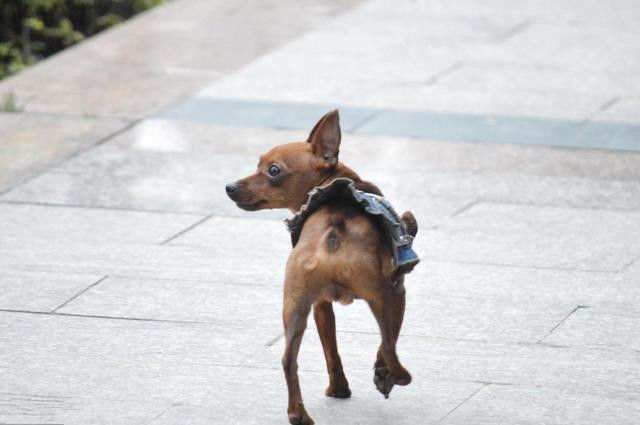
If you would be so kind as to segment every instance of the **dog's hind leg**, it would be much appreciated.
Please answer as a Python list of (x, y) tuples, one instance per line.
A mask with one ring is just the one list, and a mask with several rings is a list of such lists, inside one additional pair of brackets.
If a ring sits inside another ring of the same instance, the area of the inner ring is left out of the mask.
[(335, 321), (335, 317), (331, 302), (325, 301), (320, 301), (315, 304), (313, 309), (315, 322), (323, 348), (329, 376), (329, 385), (325, 392), (327, 396), (339, 398), (348, 398), (351, 394), (347, 380), (344, 374), (341, 361), (337, 347)]
[(378, 390), (387, 398), (392, 389), (395, 384), (402, 385), (406, 385), (410, 383), (411, 377), (408, 371), (400, 364), (396, 353), (395, 348), (403, 321), (405, 306), (405, 293), (403, 281), (403, 277), (401, 277), (394, 287), (390, 287), (381, 301), (369, 303), (372, 310), (380, 326), (382, 341), (377, 354), (377, 358), (374, 367), (374, 382)]
[(296, 286), (288, 274), (285, 280), (285, 291), (283, 311), (283, 320), (285, 332), (285, 351), (282, 359), (282, 363), (288, 388), (288, 407), (287, 411), (290, 423), (296, 425), (311, 425), (314, 423), (307, 413), (304, 407), (300, 388), (297, 370), (298, 369), (297, 358), (302, 338), (306, 327), (308, 314), (309, 314), (311, 305), (302, 297), (295, 296), (301, 294), (292, 286)]

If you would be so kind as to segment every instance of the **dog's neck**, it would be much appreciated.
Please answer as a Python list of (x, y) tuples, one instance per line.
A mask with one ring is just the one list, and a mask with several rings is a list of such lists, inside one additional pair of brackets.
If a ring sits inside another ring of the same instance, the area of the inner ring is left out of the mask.
[(348, 178), (356, 182), (361, 180), (357, 173), (342, 163), (338, 163), (336, 166), (329, 170), (323, 178), (316, 186), (322, 186), (328, 183), (337, 178)]
[(350, 179), (354, 181), (356, 188), (365, 192), (372, 193), (376, 195), (383, 196), (383, 195), (379, 188), (374, 184), (370, 182), (362, 180), (357, 173), (356, 174), (353, 170), (341, 163), (338, 163), (330, 177), (326, 179), (324, 184), (329, 182), (334, 179), (340, 177), (345, 177)]
[[(348, 178), (353, 180), (356, 188), (365, 192), (372, 193), (381, 196), (383, 196), (379, 188), (375, 185), (369, 182), (362, 180), (357, 173), (342, 163), (338, 163), (336, 166), (329, 170), (319, 183), (317, 183), (314, 187), (326, 185), (336, 178)], [(292, 212), (297, 212), (306, 200), (305, 198), (304, 202), (291, 209)]]

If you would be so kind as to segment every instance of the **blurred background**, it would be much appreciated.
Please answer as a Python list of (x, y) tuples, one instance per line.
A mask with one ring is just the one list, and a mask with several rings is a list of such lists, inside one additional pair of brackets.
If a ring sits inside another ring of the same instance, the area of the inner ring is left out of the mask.
[(634, 0), (593, 1), (287, 0), (241, 1), (201, 0), (0, 0), (0, 423), (121, 424), (285, 423), (286, 391), (280, 363), (283, 348), (281, 314), (283, 272), (290, 245), (282, 220), (290, 211), (242, 212), (225, 196), (224, 184), (254, 172), (259, 155), (279, 143), (304, 140), (315, 122), (327, 111), (339, 107), (343, 134), (340, 160), (379, 186), (398, 211), (413, 210), (421, 227), (414, 245), (423, 262), (407, 277), (407, 312), (397, 350), (414, 379), (410, 387), (396, 388), (386, 402), (374, 388), (371, 370), (379, 340), (376, 323), (363, 302), (336, 308), (339, 347), (354, 397), (346, 401), (325, 398), (326, 366), (313, 323), (310, 319), (298, 362), (305, 405), (316, 423), (407, 424), (630, 424), (640, 422), (640, 312), (640, 29), (640, 3)]

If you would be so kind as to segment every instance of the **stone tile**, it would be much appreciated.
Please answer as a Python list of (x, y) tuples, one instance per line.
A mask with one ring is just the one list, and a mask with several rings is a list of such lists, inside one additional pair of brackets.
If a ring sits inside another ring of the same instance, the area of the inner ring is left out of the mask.
[[(631, 235), (640, 224), (640, 218), (637, 214), (612, 211), (497, 204), (476, 204), (436, 230), (431, 231), (422, 239), (416, 239), (416, 248), (433, 254), (432, 259), (540, 267), (608, 271), (620, 271), (638, 256), (640, 248)], [(609, 223), (605, 229), (599, 223)]]
[(169, 402), (156, 401), (146, 402), (103, 399), (80, 395), (76, 396), (53, 396), (46, 394), (40, 394), (0, 393), (0, 422), (5, 423), (63, 423), (71, 425), (81, 425), (89, 423), (100, 425), (104, 425), (115, 422), (126, 425), (138, 425), (142, 423), (147, 423), (171, 407)]
[(343, 103), (366, 106), (358, 99), (391, 84), (421, 84), (450, 67), (464, 56), (465, 52), (492, 40), (508, 31), (522, 20), (516, 13), (454, 14), (434, 16), (426, 4), (400, 3), (391, 8), (382, 1), (369, 2), (331, 22), (326, 26), (297, 39), (283, 48), (262, 57), (228, 78), (213, 83), (198, 95), (204, 97), (314, 102), (319, 103)]
[(594, 308), (580, 308), (568, 318), (544, 341), (553, 344), (595, 347), (599, 348), (633, 350), (640, 353), (640, 335), (638, 331), (638, 325), (640, 318), (635, 308), (619, 309), (606, 312), (596, 307)]
[[(525, 304), (518, 304), (500, 299), (482, 299), (483, 292), (473, 297), (434, 296), (426, 297), (409, 289), (406, 310), (401, 334), (409, 336), (424, 336), (436, 338), (471, 340), (495, 342), (535, 342), (541, 338), (570, 312), (575, 306), (560, 301), (549, 305), (535, 303)], [(379, 333), (377, 324), (366, 303), (359, 301), (350, 307), (335, 306), (338, 328), (345, 331), (366, 332), (375, 335)], [(424, 282), (409, 282), (418, 286)]]
[[(633, 125), (606, 123), (585, 123), (577, 121), (523, 117), (422, 112), (396, 110), (383, 112), (374, 116), (356, 129), (357, 134), (381, 134), (428, 139), (461, 140), (489, 143), (508, 143), (565, 147), (618, 150), (639, 150), (640, 146), (637, 142), (640, 131), (640, 127)], [(456, 102), (467, 106), (470, 102)], [(492, 108), (478, 108), (494, 112)], [(565, 106), (564, 110), (576, 110)], [(589, 109), (594, 109), (598, 105), (592, 105)]]
[(506, 63), (476, 62), (462, 64), (459, 68), (445, 76), (437, 82), (436, 87), (457, 91), (475, 91), (479, 93), (489, 93), (493, 96), (502, 93), (509, 93), (515, 97), (523, 97), (532, 93), (545, 94), (556, 93), (565, 97), (596, 96), (610, 96), (616, 93), (628, 93), (638, 89), (638, 84), (630, 76), (617, 73), (597, 72), (579, 72), (566, 69), (548, 66), (533, 67)]
[[(447, 74), (432, 87), (425, 87), (417, 90), (415, 105), (406, 105), (414, 108), (465, 113), (480, 112), (491, 115), (550, 117), (583, 121), (620, 94), (632, 92), (639, 87), (630, 75), (600, 71), (577, 71), (560, 67), (520, 65), (498, 60), (495, 63), (479, 56), (478, 62), (465, 63), (453, 72)], [(391, 104), (397, 105), (407, 92), (405, 87), (392, 87), (389, 91), (377, 94), (383, 103), (386, 99)], [(581, 134), (579, 139), (584, 139), (585, 135)]]
[[(257, 156), (266, 149), (255, 150), (251, 157), (232, 153), (235, 145), (240, 153), (246, 149), (241, 145), (248, 142), (235, 136), (232, 140), (232, 145), (211, 143), (219, 137), (231, 136), (231, 132), (211, 133), (191, 139), (192, 135), (203, 127), (192, 127), (186, 130), (161, 123), (157, 125), (143, 124), (117, 138), (111, 143), (101, 146), (94, 151), (67, 161), (61, 168), (36, 178), (29, 184), (8, 192), (3, 199), (61, 204), (149, 210), (246, 215), (229, 200), (224, 190), (224, 185), (255, 171)], [(262, 211), (258, 216), (275, 217)]]
[(247, 329), (242, 334), (227, 328), (201, 324), (156, 322), (48, 315), (0, 313), (0, 340), (3, 348), (0, 352), (0, 366), (3, 376), (0, 393), (46, 394), (53, 396), (83, 396), (89, 394), (98, 399), (145, 401), (201, 402), (215, 388), (216, 378), (204, 372), (204, 367), (193, 367), (204, 357), (211, 364), (238, 365), (243, 355), (248, 355), (268, 341), (269, 337)]
[(597, 121), (611, 121), (618, 122), (637, 123), (640, 119), (640, 97), (635, 98), (623, 98), (617, 101), (603, 111), (594, 114), (593, 119)]
[(623, 423), (640, 419), (640, 409), (637, 402), (601, 395), (586, 394), (569, 389), (563, 390), (556, 390), (548, 388), (529, 388), (518, 386), (491, 385), (484, 388), (448, 416), (442, 423), (447, 424), (467, 424), (471, 423), (482, 424), (553, 424), (576, 423), (582, 424)]
[(59, 162), (79, 151), (90, 147), (97, 142), (123, 128), (127, 125), (126, 121), (115, 119), (103, 119), (68, 117), (58, 117), (20, 113), (0, 113), (0, 127), (4, 130), (0, 136), (0, 192), (1, 192)]
[[(637, 140), (640, 133), (640, 126), (621, 123), (583, 122), (589, 115), (607, 100), (603, 98), (591, 104), (573, 120), (561, 120), (557, 113), (555, 118), (535, 118), (536, 114), (523, 113), (509, 104), (502, 112), (492, 107), (479, 108), (487, 113), (460, 113), (455, 107), (435, 108), (447, 111), (452, 110), (457, 113), (408, 110), (402, 108), (412, 107), (403, 100), (401, 105), (394, 105), (395, 110), (383, 110), (384, 105), (374, 108), (340, 106), (343, 131), (369, 135), (378, 134), (425, 139), (460, 140), (488, 143), (505, 143), (615, 150), (640, 150)], [(336, 104), (304, 104), (293, 102), (270, 102), (250, 100), (207, 99), (196, 98), (186, 101), (166, 111), (160, 117), (172, 120), (181, 120), (211, 124), (255, 127), (309, 129), (325, 112), (336, 108)], [(474, 102), (459, 101), (447, 91), (444, 97), (455, 104), (467, 106)], [(561, 105), (561, 111), (575, 111), (576, 108)], [(543, 99), (548, 102), (550, 98), (545, 92), (540, 92)], [(474, 96), (470, 89), (464, 89), (464, 95)], [(534, 115), (534, 117), (512, 116), (514, 110), (517, 115)], [(574, 100), (575, 96), (567, 95), (563, 98)], [(430, 101), (438, 96), (429, 96)], [(521, 95), (511, 97), (520, 99)]]
[[(414, 376), (414, 382), (418, 382), (417, 376), (433, 381), (444, 380), (457, 380), (513, 384), (531, 387), (547, 387), (593, 395), (633, 401), (640, 395), (633, 383), (638, 379), (638, 365), (640, 361), (636, 353), (629, 350), (618, 351), (587, 349), (583, 347), (567, 348), (537, 344), (499, 344), (474, 341), (460, 341), (408, 336), (401, 336), (397, 346), (398, 354), (402, 363)], [(380, 340), (378, 335), (348, 333), (338, 333), (338, 345), (347, 378), (359, 370), (372, 374), (371, 369)], [(324, 372), (325, 368), (323, 352), (317, 335), (309, 329), (304, 336), (298, 363), (300, 370)], [(283, 341), (279, 340), (270, 347), (266, 347), (245, 360), (246, 365), (278, 368), (284, 347)], [(407, 392), (411, 390), (410, 386), (400, 391)]]
[[(241, 7), (221, 1), (181, 0), (154, 9), (57, 55), (3, 82), (0, 86), (0, 94), (14, 92), (29, 111), (37, 111), (142, 117), (159, 110), (191, 93), (206, 83), (234, 70), (258, 56), (323, 22), (328, 18), (356, 4), (357, 0), (341, 0), (300, 4), (292, 1), (285, 3), (274, 1)], [(51, 75), (56, 75), (55, 83), (42, 87), (41, 81), (49, 81)], [(210, 29), (216, 27), (215, 36)]]
[[(487, 50), (481, 53), (483, 57), (506, 62), (535, 66), (555, 67), (575, 71), (580, 71), (591, 74), (596, 72), (609, 73), (623, 73), (632, 79), (631, 74), (640, 69), (640, 59), (634, 52), (634, 48), (640, 37), (635, 30), (603, 26), (567, 25), (555, 25), (551, 23), (539, 22), (533, 22), (528, 29), (511, 38), (494, 51)], [(632, 13), (637, 16), (638, 11), (634, 8)]]
[[(524, 146), (501, 144), (480, 144), (471, 142), (421, 139), (417, 140), (404, 137), (375, 135), (359, 135), (349, 134), (344, 136), (341, 148), (342, 158), (354, 169), (367, 171), (363, 176), (377, 182), (377, 178), (368, 177), (370, 173), (384, 168), (394, 172), (384, 176), (391, 182), (398, 181), (397, 174), (406, 171), (414, 171), (424, 173), (445, 173), (453, 179), (453, 174), (462, 175), (481, 175), (486, 178), (507, 175), (509, 179), (519, 176), (554, 177), (570, 177), (594, 180), (640, 180), (640, 152), (621, 152), (596, 150), (570, 150), (539, 146)], [(452, 197), (457, 192), (451, 191), (447, 196)], [(380, 183), (384, 190), (388, 182)]]
[[(387, 401), (374, 388), (369, 370), (361, 370), (350, 374), (351, 399), (345, 400), (332, 399), (324, 395), (327, 379), (324, 373), (299, 371), (300, 381), (306, 409), (317, 423), (339, 423), (349, 418), (350, 423), (363, 424), (385, 424), (391, 422), (402, 424), (429, 423), (440, 419), (481, 385), (477, 383), (433, 380), (418, 374), (408, 388), (395, 388)], [(234, 376), (221, 376), (222, 383), (213, 398), (204, 403), (197, 405), (191, 403), (171, 409), (154, 421), (153, 425), (187, 423), (195, 425), (214, 423), (278, 424), (286, 422), (286, 385), (280, 369), (239, 368), (234, 370)]]
[[(264, 261), (260, 260), (248, 261), (250, 257), (226, 250), (222, 239), (221, 245), (215, 248), (207, 247), (136, 244), (118, 244), (106, 243), (97, 245), (82, 243), (65, 243), (54, 241), (24, 241), (6, 246), (0, 246), (0, 267), (7, 270), (41, 271), (63, 273), (96, 274), (101, 275), (135, 277), (147, 279), (173, 279), (178, 281), (193, 280), (223, 282), (231, 280), (237, 283), (258, 284), (263, 283), (270, 284), (282, 282), (282, 275), (286, 258), (271, 257)], [(274, 261), (282, 262), (274, 267)], [(229, 240), (235, 236), (228, 235)]]
[[(637, 162), (640, 158), (640, 153), (628, 151), (622, 152), (594, 150), (581, 150), (549, 149), (542, 148), (536, 151), (534, 147), (529, 153), (525, 150), (519, 152), (523, 155), (532, 155), (528, 159), (523, 161), (520, 172), (524, 174), (552, 177), (577, 177), (592, 180), (639, 180), (638, 175), (632, 169), (640, 170)], [(605, 162), (608, 166), (604, 167)]]
[[(601, 29), (610, 28), (629, 30), (633, 29), (632, 23), (640, 14), (634, 2), (629, 0), (616, 0), (611, 3), (614, 8), (604, 7), (597, 1), (573, 2), (558, 3), (551, 0), (546, 0), (534, 3), (520, 3), (518, 9), (539, 21), (550, 24), (568, 27), (597, 28)], [(499, 7), (503, 4), (499, 1), (491, 2), (493, 7)]]
[(92, 284), (98, 281), (103, 276), (87, 274), (78, 274), (35, 272), (4, 270), (0, 278), (0, 309), (19, 310), (50, 312), (55, 309)]
[[(481, 9), (471, 2), (462, 2), (454, 6), (442, 3), (401, 3), (391, 8), (382, 1), (374, 1), (346, 14), (325, 27), (309, 33), (283, 48), (262, 57), (233, 75), (212, 83), (197, 96), (209, 98), (299, 102), (324, 103), (366, 107), (434, 110), (438, 111), (564, 118), (582, 120), (615, 97), (638, 91), (631, 70), (639, 64), (633, 61), (632, 47), (637, 36), (629, 23), (633, 21), (591, 3), (588, 10), (571, 5), (548, 3), (541, 7), (520, 4), (507, 10), (498, 1)], [(626, 10), (631, 17), (638, 14), (630, 4), (623, 4), (616, 10)], [(601, 57), (612, 58), (607, 63), (626, 64), (602, 67)], [(592, 24), (605, 21), (606, 25)]]
[(205, 217), (191, 214), (178, 214), (98, 209), (0, 203), (0, 212), (3, 222), (2, 244), (8, 246), (17, 241), (31, 241), (38, 239), (51, 241), (93, 243), (116, 242), (160, 243), (195, 223)]
[[(626, 209), (640, 209), (640, 186), (636, 181), (639, 158), (634, 154), (583, 152), (572, 154), (553, 149), (496, 145), (480, 146), (469, 143), (453, 143), (411, 140), (397, 137), (345, 135), (341, 158), (367, 179), (377, 183), (398, 209), (422, 207), (420, 222), (428, 226), (434, 225), (475, 199), (493, 201)], [(157, 120), (144, 122), (107, 144), (67, 162), (60, 168), (44, 174), (28, 183), (5, 194), (1, 199), (59, 204), (223, 214), (245, 217), (284, 218), (289, 215), (285, 211), (245, 213), (228, 200), (223, 188), (224, 184), (254, 171), (256, 158), (274, 145), (294, 140), (304, 140), (307, 131), (281, 131), (214, 126)], [(415, 197), (416, 186), (423, 191), (422, 198)]]
[[(410, 40), (412, 36), (407, 34), (396, 37), (389, 35), (385, 37), (379, 34), (357, 32), (340, 29), (338, 33), (306, 36), (286, 48), (261, 58), (227, 78), (216, 81), (196, 94), (196, 99), (219, 100), (232, 99), (246, 101), (303, 103), (322, 105), (339, 105), (355, 107), (390, 106), (370, 103), (371, 94), (397, 85), (413, 87), (419, 86), (452, 67), (460, 57), (443, 55), (437, 50), (412, 45)], [(399, 83), (397, 75), (403, 75), (405, 79)], [(318, 52), (316, 46), (326, 50)], [(288, 64), (286, 68), (281, 67), (284, 62)]]
[(359, 96), (357, 105), (394, 110), (415, 110), (436, 113), (485, 115), (493, 115), (510, 117), (551, 118), (582, 121), (614, 96), (615, 92), (603, 94), (592, 93), (578, 94), (539, 90), (528, 91), (503, 88), (488, 95), (482, 87), (464, 88), (452, 88), (429, 84), (398, 84), (384, 86)]
[[(423, 173), (412, 176), (413, 184), (424, 189), (423, 196), (446, 196), (454, 192), (458, 197), (474, 198), (479, 201), (577, 208), (587, 208), (632, 211), (640, 208), (640, 185), (637, 181), (597, 180), (586, 178), (563, 178), (509, 174), (480, 176), (463, 173), (455, 174)], [(403, 173), (394, 173), (399, 180), (403, 179)], [(539, 164), (543, 169), (546, 165)]]
[[(156, 120), (144, 123), (94, 151), (68, 161), (59, 169), (41, 176), (28, 184), (8, 192), (2, 199), (20, 201), (120, 208), (207, 213), (247, 217), (284, 219), (290, 215), (284, 211), (247, 213), (237, 208), (224, 191), (224, 184), (254, 172), (258, 156), (277, 144), (304, 139), (307, 132), (285, 132), (227, 127), (215, 127)], [(397, 146), (393, 140), (384, 140), (385, 147), (376, 146), (368, 138), (350, 138), (345, 142), (343, 157), (367, 178), (377, 182), (398, 207), (415, 205), (413, 188), (397, 179), (395, 171), (409, 164), (418, 172), (424, 163), (437, 163), (427, 156), (434, 148), (424, 150), (418, 147), (412, 152), (407, 141)], [(450, 196), (434, 197), (425, 205), (424, 216), (432, 224), (458, 210), (473, 198)], [(397, 157), (397, 161), (390, 162), (375, 158), (381, 152)]]
[[(424, 261), (407, 279), (407, 308), (402, 334), (442, 338), (505, 342), (537, 342), (578, 305), (587, 305), (608, 311), (617, 311), (633, 308), (640, 296), (635, 286), (619, 277), (581, 272), (565, 272)], [(234, 327), (261, 328), (275, 336), (281, 332), (281, 284), (285, 268), (282, 263), (273, 273), (277, 280), (264, 276), (248, 277), (243, 271), (226, 270), (223, 278), (211, 275), (209, 279), (221, 279), (199, 282), (190, 281), (142, 279), (117, 276), (108, 278), (60, 310), (64, 313), (166, 320), (193, 320)], [(339, 330), (378, 334), (378, 327), (365, 302), (358, 301), (348, 306), (334, 305)], [(250, 260), (256, 264), (270, 260)], [(285, 256), (277, 257), (279, 262), (284, 262)], [(310, 317), (309, 328), (315, 327)]]
[[(284, 269), (284, 265), (291, 249), (291, 242), (289, 234), (284, 223), (278, 220), (228, 217), (215, 216), (210, 218), (195, 228), (171, 241), (170, 244), (182, 245), (201, 246), (225, 250), (229, 253), (240, 253), (253, 261), (272, 261), (279, 259), (276, 264)], [(225, 247), (220, 247), (220, 240), (226, 242)], [(249, 237), (252, 242), (247, 242)]]
[(600, 273), (524, 267), (509, 267), (493, 265), (441, 262), (424, 260), (408, 278), (406, 286), (410, 297), (426, 298), (435, 297), (439, 298), (448, 297), (491, 300), (497, 300), (513, 304), (513, 308), (526, 308), (526, 303), (544, 306), (543, 308), (560, 305), (585, 306), (595, 307), (600, 311), (612, 312), (617, 311), (629, 311), (637, 303), (640, 292), (633, 274), (629, 271), (622, 273)]
[(161, 320), (173, 320), (205, 322), (221, 326), (236, 328), (266, 328), (275, 335), (281, 330), (282, 324), (281, 312), (282, 298), (281, 282), (255, 282), (260, 285), (237, 284), (235, 279), (228, 279), (224, 282), (207, 281), (203, 282), (190, 281), (139, 279), (115, 276), (108, 278), (58, 311), (62, 313)]
[(635, 279), (639, 277), (640, 277), (640, 257), (638, 257), (632, 262), (631, 262), (625, 270), (625, 275), (628, 275), (630, 279)]
[[(311, 129), (319, 119), (328, 111), (336, 109), (336, 105), (300, 104), (294, 105), (278, 103), (260, 102), (245, 102), (234, 100), (222, 100), (198, 98), (191, 98), (163, 112), (159, 117), (163, 119), (182, 120), (222, 125), (234, 125), (242, 127), (286, 128), (299, 129)], [(365, 120), (375, 112), (369, 110), (354, 108), (341, 108), (341, 126), (346, 130)]]
[[(590, 306), (606, 312), (632, 311), (640, 298), (640, 292), (630, 277), (618, 274), (552, 270), (429, 261), (429, 252), (424, 252), (422, 263), (406, 278), (407, 306), (401, 334), (450, 339), (501, 342), (523, 342), (534, 343), (543, 338), (577, 306)], [(358, 301), (346, 307), (335, 305), (338, 330), (378, 334), (378, 327), (365, 302)], [(567, 342), (561, 345), (572, 345)]]

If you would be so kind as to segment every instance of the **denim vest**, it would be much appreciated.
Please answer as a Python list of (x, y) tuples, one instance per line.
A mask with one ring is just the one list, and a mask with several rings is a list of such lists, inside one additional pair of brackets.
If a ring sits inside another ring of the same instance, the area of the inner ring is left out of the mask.
[(349, 199), (354, 201), (364, 212), (373, 216), (380, 224), (383, 229), (392, 249), (394, 264), (398, 275), (409, 273), (420, 260), (412, 248), (413, 236), (408, 233), (404, 223), (388, 201), (383, 197), (356, 189), (353, 180), (346, 178), (337, 178), (326, 185), (316, 187), (309, 193), (307, 201), (293, 217), (284, 221), (291, 235), (293, 247), (297, 244), (304, 223), (308, 217), (326, 202), (336, 199)]

